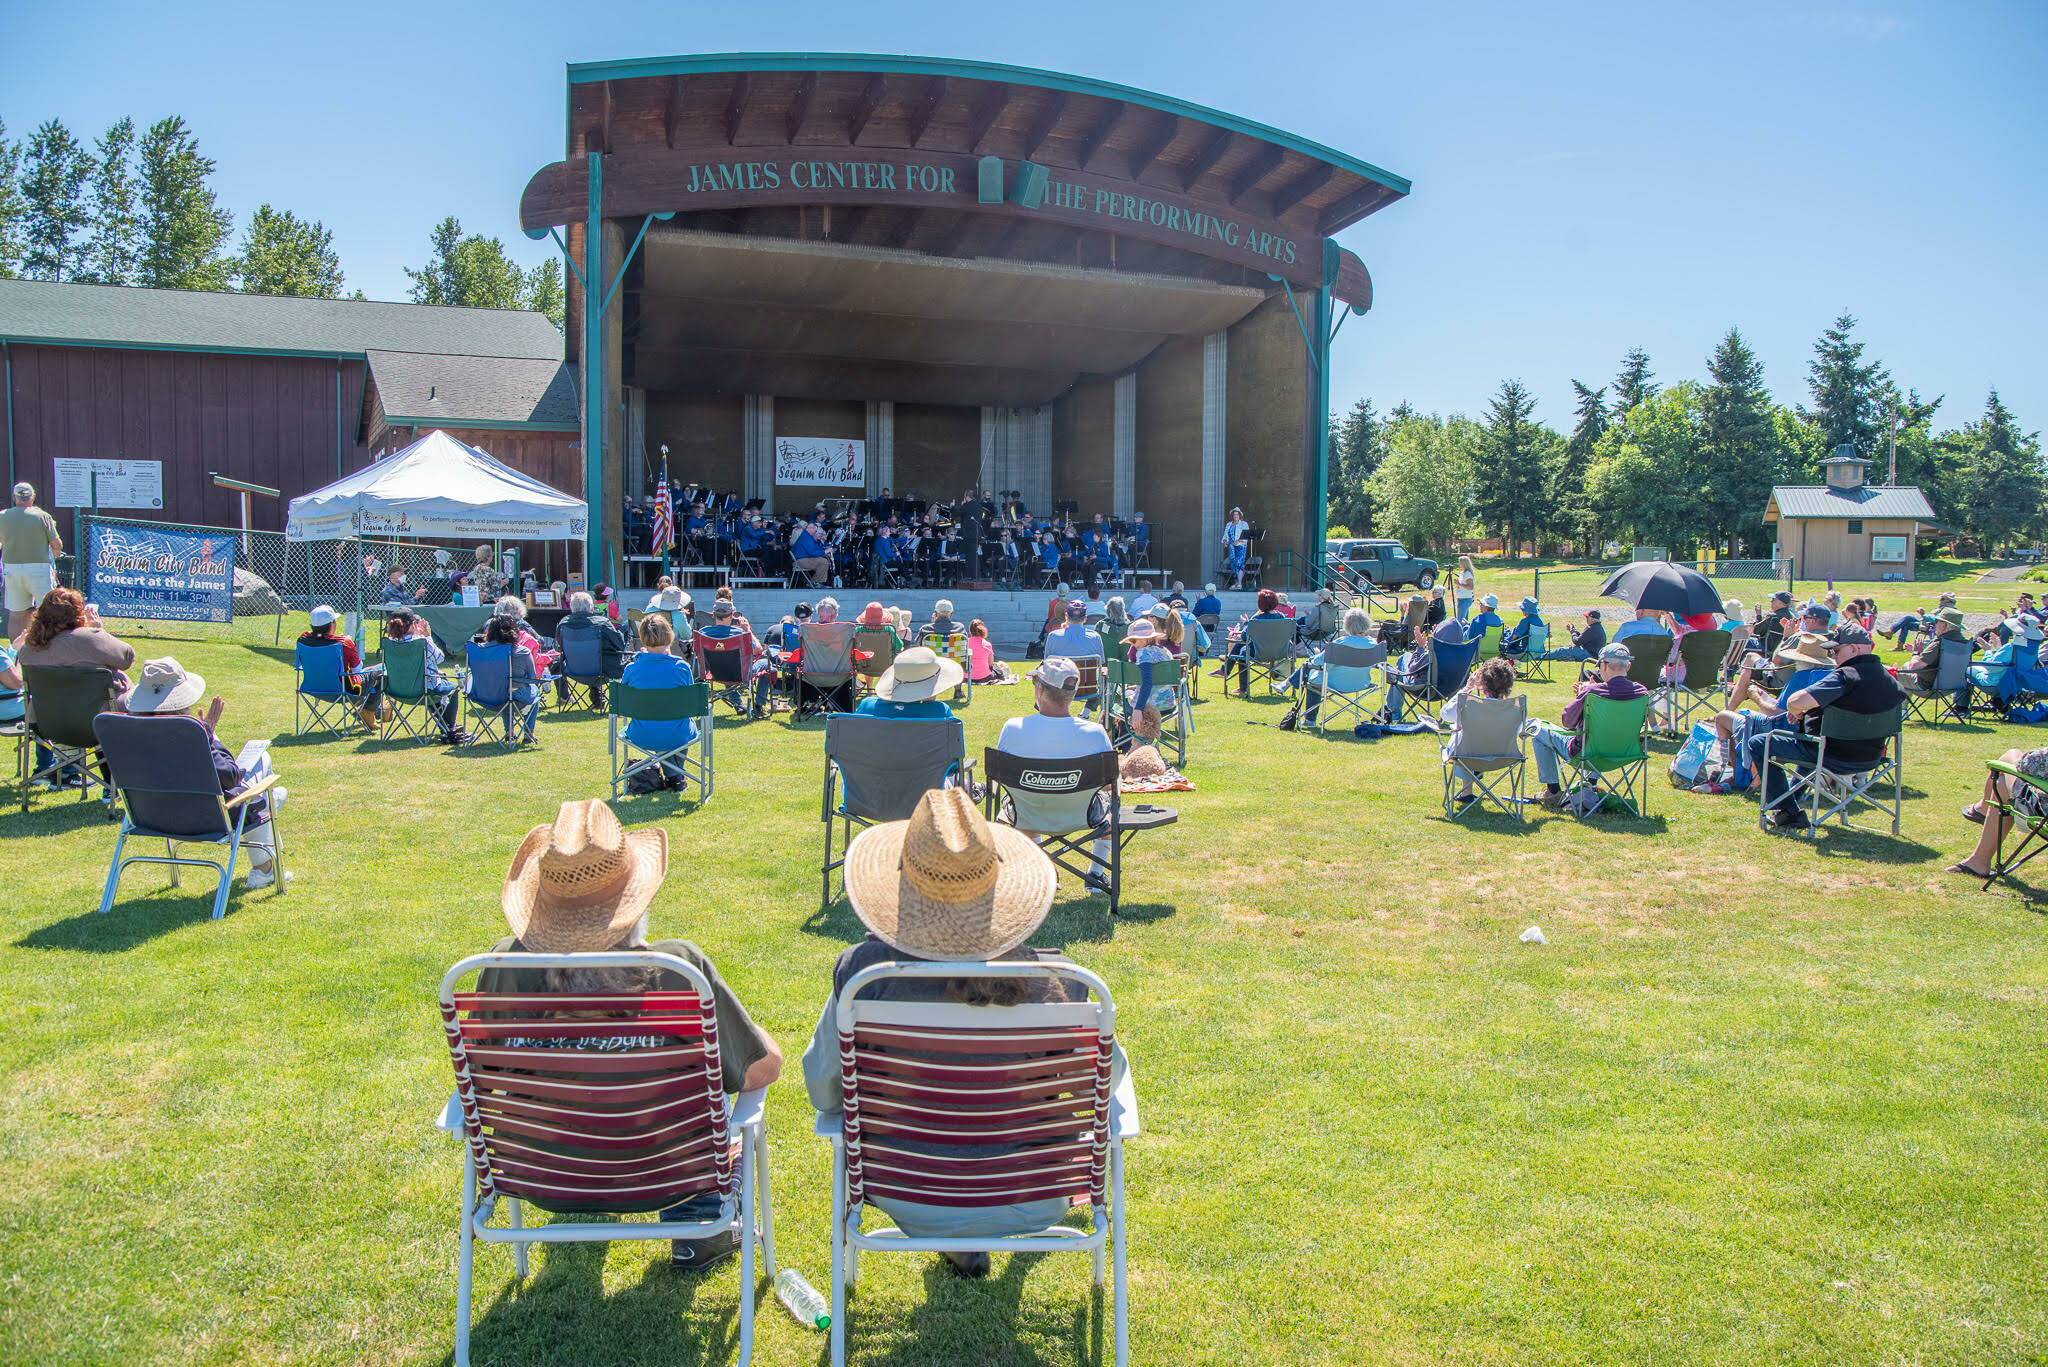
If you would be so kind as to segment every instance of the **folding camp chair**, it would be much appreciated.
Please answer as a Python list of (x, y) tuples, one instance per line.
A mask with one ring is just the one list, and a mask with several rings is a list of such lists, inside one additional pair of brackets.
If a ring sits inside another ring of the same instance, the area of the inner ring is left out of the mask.
[[(861, 1251), (1031, 1253), (1088, 1250), (1096, 1289), (1103, 1289), (1109, 1252), (1114, 1367), (1129, 1360), (1123, 1183), (1123, 1140), (1140, 1133), (1135, 1090), (1128, 1071), (1112, 1091), (1116, 1010), (1106, 984), (1096, 974), (1071, 965), (1024, 960), (983, 963), (892, 962), (874, 965), (852, 976), (834, 999), (843, 1109), (818, 1115), (815, 1129), (832, 1148), (831, 1365), (845, 1363), (847, 1293), (856, 1285)], [(862, 1230), (862, 1207), (869, 1201), (896, 1200), (968, 1210), (1049, 1201), (1066, 1204), (1084, 1199), (1091, 1214), (1086, 1230), (1056, 1223), (1027, 1234), (954, 1238), (911, 1236), (894, 1227)], [(982, 1007), (940, 1000), (863, 999), (865, 990), (891, 980), (1064, 978), (1083, 986), (1096, 999)]]
[[(1632, 660), (1627, 676), (1654, 696), (1662, 687), (1662, 671), (1670, 661), (1674, 640), (1669, 634), (1645, 633), (1625, 638), (1621, 643), (1630, 650)], [(1597, 663), (1587, 666), (1597, 672)]]
[(337, 642), (316, 645), (299, 642), (295, 647), (295, 735), (303, 736), (316, 727), (338, 737), (343, 735), (351, 715), (362, 702), (361, 693), (348, 690), (342, 644)]
[[(991, 819), (1004, 819), (1020, 831), (1035, 838), (1056, 866), (1073, 874), (1093, 890), (1107, 890), (1112, 917), (1120, 905), (1123, 848), (1138, 834), (1176, 823), (1176, 809), (1139, 803), (1126, 810), (1121, 802), (1118, 756), (1113, 750), (1075, 758), (1046, 759), (1017, 756), (989, 747), (984, 753), (984, 814)], [(1097, 840), (1107, 841), (1107, 870), (1095, 860), (1092, 847)]]
[(1135, 695), (1143, 685), (1143, 672), (1149, 668), (1153, 679), (1147, 706), (1156, 707), (1161, 717), (1161, 727), (1155, 745), (1164, 756), (1171, 749), (1174, 768), (1185, 766), (1188, 736), (1186, 718), (1189, 710), (1184, 690), (1185, 675), (1178, 660), (1142, 665), (1113, 657), (1105, 662), (1103, 679), (1104, 721), (1121, 752), (1138, 742), (1133, 725)]
[(584, 688), (589, 694), (595, 707), (598, 688), (609, 688), (614, 681), (603, 669), (602, 634), (596, 622), (579, 620), (574, 622), (565, 621), (558, 625), (556, 639), (562, 654), (555, 671), (565, 682)]
[[(608, 741), (611, 769), (611, 797), (615, 801), (625, 793), (628, 782), (637, 775), (651, 772), (666, 777), (670, 764), (683, 770), (684, 793), (694, 783), (699, 803), (709, 800), (713, 790), (713, 725), (710, 685), (702, 683), (654, 689), (636, 688), (622, 682), (613, 684), (610, 691)], [(668, 749), (651, 749), (629, 739), (628, 726), (633, 722), (696, 722), (694, 738)]]
[(878, 823), (908, 819), (925, 792), (971, 778), (971, 766), (966, 758), (963, 722), (957, 718), (888, 718), (841, 714), (826, 718), (821, 814), (825, 827), (820, 912), (833, 901), (832, 873), (844, 863), (844, 852), (859, 829)]
[(1939, 723), (1945, 720), (1967, 721), (1966, 698), (1970, 680), (1969, 673), (1974, 646), (1968, 638), (1953, 634), (1941, 638), (1936, 677), (1931, 690), (1921, 691), (1910, 674), (1900, 673), (1896, 678), (1903, 693), (1908, 716), (1915, 721)]
[[(30, 795), (37, 779), (55, 783), (72, 774), (78, 779), (79, 801), (86, 801), (97, 788), (110, 820), (113, 814), (114, 790), (104, 782), (104, 761), (93, 723), (119, 696), (112, 671), (102, 667), (29, 665), (20, 666), (26, 693), (26, 719), (17, 735), (18, 756), (17, 771), (21, 776), (21, 811), (28, 812)], [(48, 752), (48, 759), (39, 764), (32, 760), (37, 744)]]
[(1504, 626), (1495, 625), (1484, 628), (1477, 642), (1476, 662), (1483, 662), (1501, 653), (1501, 642), (1504, 632)]
[(1376, 643), (1368, 647), (1331, 643), (1319, 651), (1320, 662), (1303, 665), (1303, 688), (1313, 685), (1320, 690), (1314, 728), (1319, 735), (1333, 724), (1352, 724), (1366, 721), (1375, 709), (1370, 705), (1380, 686), (1373, 678), (1374, 668), (1384, 668), (1387, 658), (1386, 646)]
[[(1786, 795), (1808, 818), (1805, 834), (1811, 837), (1826, 820), (1834, 819), (1844, 827), (1876, 832), (1878, 827), (1858, 827), (1849, 819), (1853, 804), (1860, 802), (1890, 816), (1890, 835), (1899, 834), (1903, 801), (1903, 733), (1904, 707), (1902, 703), (1882, 713), (1859, 714), (1834, 706), (1820, 710), (1815, 759), (1795, 761), (1789, 753), (1778, 761), (1793, 767)], [(1866, 761), (1830, 760), (1827, 751), (1829, 740), (1883, 740), (1890, 743), (1877, 759)], [(1763, 762), (1773, 762), (1774, 751), (1799, 739), (1793, 732), (1768, 732)], [(1872, 792), (1877, 784), (1888, 779), (1893, 790), (1890, 803), (1881, 802)], [(1770, 807), (1759, 803), (1759, 827), (1769, 829)]]
[[(98, 911), (110, 911), (122, 871), (132, 863), (169, 865), (173, 887), (178, 885), (179, 867), (211, 868), (220, 874), (211, 919), (223, 917), (250, 815), (260, 798), (268, 815), (266, 840), (274, 871), (273, 888), (282, 893), (287, 885), (276, 809), (265, 796), (278, 781), (274, 773), (263, 776), (231, 800), (222, 796), (207, 728), (198, 719), (180, 716), (132, 716), (102, 712), (92, 724), (111, 773), (111, 787), (124, 798), (123, 819)], [(124, 855), (125, 841), (131, 837), (165, 841), (167, 855)], [(178, 854), (179, 844), (227, 845), (226, 861)]]
[(1125, 652), (1124, 648), (1129, 628), (1128, 623), (1111, 623), (1106, 620), (1093, 624), (1101, 640), (1105, 659), (1114, 659), (1122, 657)]
[(467, 721), (475, 724), (469, 727), (469, 745), (495, 738), (508, 746), (519, 744), (515, 729), (521, 724), (519, 714), (527, 705), (513, 700), (511, 674), (514, 646), (509, 644), (483, 645), (472, 642), (466, 645), (461, 689)]
[(1474, 666), (1477, 641), (1453, 643), (1433, 636), (1430, 641), (1430, 656), (1426, 667), (1420, 674), (1403, 674), (1392, 661), (1381, 664), (1382, 675), (1389, 691), (1389, 707), (1394, 687), (1401, 688), (1404, 714), (1412, 707), (1415, 713), (1433, 722), (1437, 720), (1442, 703), (1462, 690)]
[(795, 719), (847, 711), (836, 702), (854, 678), (856, 640), (854, 624), (845, 622), (823, 623), (803, 623), (798, 628), (801, 653), (797, 683)]
[(962, 668), (963, 682), (955, 689), (955, 700), (963, 705), (971, 704), (973, 688), (973, 664), (967, 635), (963, 630), (945, 634), (926, 632), (920, 638), (920, 643), (941, 656), (952, 660)]
[[(1441, 747), (1444, 813), (1451, 820), (1464, 813), (1453, 809), (1453, 776), (1477, 795), (1479, 800), (1464, 810), (1480, 810), (1489, 800), (1504, 813), (1523, 820), (1523, 781), (1527, 757), (1520, 734), (1527, 717), (1527, 694), (1494, 699), (1475, 692), (1466, 692), (1456, 703), (1453, 728)], [(1499, 790), (1503, 783), (1509, 788), (1505, 796)]]
[(1270, 692), (1285, 692), (1285, 679), (1291, 674), (1294, 663), (1294, 622), (1289, 619), (1254, 619), (1244, 623), (1244, 637), (1249, 640), (1252, 668), (1263, 675)]
[(1589, 693), (1585, 698), (1579, 733), (1581, 751), (1570, 758), (1581, 780), (1624, 803), (1635, 816), (1647, 818), (1649, 695), (1621, 701)]
[(854, 634), (853, 670), (862, 692), (872, 692), (876, 682), (892, 665), (898, 650), (898, 642), (892, 627), (862, 625), (856, 627)]
[[(1994, 796), (1987, 804), (1986, 820), (1998, 820), (2000, 815), (2013, 824), (2002, 831), (1990, 872), (1985, 878), (1982, 891), (1998, 878), (2008, 874), (2048, 849), (2048, 786), (2003, 760), (1989, 760), (1986, 769), (2010, 780), (2013, 796), (2002, 800)], [(2023, 831), (2022, 839), (2010, 859), (2005, 856), (2004, 841), (2013, 829)], [(2040, 808), (2040, 814), (2019, 805), (2018, 799), (2023, 792)]]
[[(433, 740), (439, 732), (429, 715), (429, 671), (426, 662), (427, 642), (422, 638), (388, 639), (382, 649), (384, 672), (383, 693), (392, 706), (381, 727), (381, 738), (388, 739), (402, 733), (416, 740)], [(431, 671), (435, 680), (443, 678), (440, 671)]]
[(737, 717), (752, 716), (752, 706), (749, 694), (755, 656), (755, 641), (750, 632), (740, 631), (728, 637), (713, 637), (700, 630), (693, 634), (692, 646), (698, 680), (713, 686), (713, 699), (725, 703)]
[[(475, 1242), (512, 1244), (516, 1275), (525, 1278), (530, 1244), (700, 1239), (737, 1228), (740, 1235), (738, 1364), (751, 1361), (757, 1249), (768, 1278), (776, 1274), (762, 1088), (729, 1098), (723, 1089), (713, 989), (700, 969), (682, 958), (652, 950), (577, 954), (491, 953), (463, 958), (442, 979), (438, 1002), (457, 1083), (435, 1126), (463, 1142), (464, 1167), (455, 1315), (454, 1367), (468, 1367)], [(581, 994), (456, 989), (468, 974), (492, 969), (535, 973), (553, 968), (641, 968), (683, 980), (684, 987)], [(708, 1219), (638, 1222), (616, 1217), (657, 1211), (714, 1194), (720, 1209)], [(523, 1222), (522, 1201), (578, 1212), (531, 1228)], [(501, 1198), (509, 1208), (506, 1226), (491, 1224)]]
[(1539, 620), (1531, 625), (1520, 650), (1508, 654), (1508, 658), (1517, 668), (1518, 678), (1528, 682), (1552, 682), (1551, 661), (1547, 659), (1549, 628), (1547, 623)]
[(1703, 713), (1710, 718), (1721, 710), (1724, 700), (1722, 681), (1723, 666), (1731, 644), (1731, 634), (1724, 630), (1714, 629), (1689, 632), (1678, 641), (1680, 677), (1664, 684), (1661, 690), (1666, 734), (1689, 735), (1694, 717)]
[(1082, 656), (1071, 659), (1077, 670), (1077, 678), (1075, 703), (1084, 712), (1091, 712), (1101, 699), (1101, 684), (1104, 659), (1092, 656)]

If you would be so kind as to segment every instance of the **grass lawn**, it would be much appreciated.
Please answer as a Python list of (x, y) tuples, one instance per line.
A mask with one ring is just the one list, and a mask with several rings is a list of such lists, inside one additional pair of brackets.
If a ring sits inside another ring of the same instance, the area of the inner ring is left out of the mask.
[[(1975, 834), (1957, 817), (1990, 756), (2040, 733), (1981, 725), (1910, 730), (1904, 834), (1826, 833), (1811, 843), (1759, 833), (1753, 805), (1672, 791), (1657, 760), (1650, 819), (1441, 818), (1434, 741), (1283, 734), (1279, 699), (1227, 700), (1205, 679), (1180, 825), (1133, 846), (1124, 918), (1068, 879), (1037, 943), (1062, 946), (1113, 984), (1146, 1126), (1127, 1154), (1133, 1358), (1137, 1363), (2042, 1363), (2048, 1356), (2048, 900), (2025, 880), (1989, 890), (1940, 871)], [(443, 1364), (450, 1354), (460, 1157), (429, 1125), (452, 1081), (433, 999), (445, 966), (502, 935), (497, 888), (516, 840), (565, 799), (603, 791), (603, 721), (587, 712), (543, 720), (541, 746), (521, 753), (293, 739), (288, 648), (141, 641), (143, 655), (175, 653), (229, 700), (224, 738), (278, 734), (291, 891), (237, 895), (224, 922), (207, 921), (212, 881), (137, 868), (112, 914), (94, 914), (113, 834), (94, 808), (51, 796), (1, 815), (0, 992), (11, 1007), (0, 1049), (0, 1362)], [(793, 1065), (824, 1001), (829, 963), (860, 932), (844, 903), (816, 912), (821, 725), (719, 723), (717, 793), (700, 811), (651, 797), (618, 804), (626, 821), (670, 830), (672, 873), (653, 906), (654, 931), (700, 941), (792, 1059), (769, 1104), (780, 1253), (825, 1287), (828, 1163)], [(478, 1363), (726, 1363), (736, 1342), (737, 1270), (677, 1277), (652, 1245), (536, 1250), (534, 1277), (515, 1288), (506, 1249), (480, 1249), (474, 1351)], [(853, 1355), (867, 1364), (1107, 1362), (1083, 1256), (1000, 1259), (988, 1282), (958, 1282), (925, 1256), (868, 1256), (851, 1316)], [(757, 1362), (816, 1364), (825, 1340), (790, 1320), (762, 1286)], [(982, 689), (966, 714), (975, 754), (1027, 695)], [(1535, 688), (1533, 713), (1556, 717), (1563, 684)]]

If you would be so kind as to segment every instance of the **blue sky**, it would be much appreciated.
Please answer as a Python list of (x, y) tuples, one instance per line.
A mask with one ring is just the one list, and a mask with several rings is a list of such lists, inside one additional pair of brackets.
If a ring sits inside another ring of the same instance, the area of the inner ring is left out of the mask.
[(206, 4), (8, 5), (0, 57), (0, 113), (14, 137), (53, 114), (87, 137), (120, 115), (184, 114), (220, 167), (217, 186), (240, 223), (264, 199), (332, 227), (351, 288), (400, 299), (434, 222), (449, 212), (534, 262), (543, 252), (516, 232), (516, 197), (534, 168), (562, 155), (564, 62), (726, 49), (887, 51), (984, 58), (1092, 75), (1176, 95), (1299, 132), (1413, 179), (1415, 194), (1342, 235), (1374, 272), (1378, 303), (1340, 336), (1332, 398), (1476, 412), (1504, 376), (1524, 379), (1549, 422), (1568, 425), (1571, 378), (1606, 384), (1628, 346), (1645, 346), (1661, 379), (1695, 375), (1727, 326), (1742, 327), (1780, 400), (1802, 399), (1811, 341), (1845, 307), (1902, 384), (1947, 397), (1945, 421), (1973, 418), (1994, 383), (2029, 428), (2047, 425), (2048, 190), (2038, 162), (2048, 146), (2048, 6), (2033, 4), (1776, 5), (1236, 4), (833, 5), (565, 4)]

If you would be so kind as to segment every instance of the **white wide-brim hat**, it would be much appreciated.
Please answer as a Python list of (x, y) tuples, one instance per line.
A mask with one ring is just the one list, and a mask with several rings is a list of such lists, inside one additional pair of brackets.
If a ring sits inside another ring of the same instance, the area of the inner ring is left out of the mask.
[(174, 657), (163, 657), (146, 661), (140, 671), (137, 682), (126, 700), (126, 710), (133, 715), (166, 712), (183, 712), (205, 694), (206, 684), (203, 676), (185, 670)]
[(887, 670), (875, 682), (874, 693), (886, 701), (909, 702), (930, 699), (943, 690), (958, 686), (964, 678), (964, 670), (956, 661), (938, 655), (928, 647), (913, 647), (898, 654)]

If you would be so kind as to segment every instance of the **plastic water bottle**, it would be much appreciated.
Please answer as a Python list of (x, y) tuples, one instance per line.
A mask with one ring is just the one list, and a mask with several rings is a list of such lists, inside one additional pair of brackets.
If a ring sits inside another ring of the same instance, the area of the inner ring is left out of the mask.
[(830, 1314), (823, 1298), (801, 1273), (792, 1267), (784, 1267), (778, 1274), (774, 1283), (776, 1294), (788, 1310), (799, 1322), (821, 1330), (830, 1327)]

